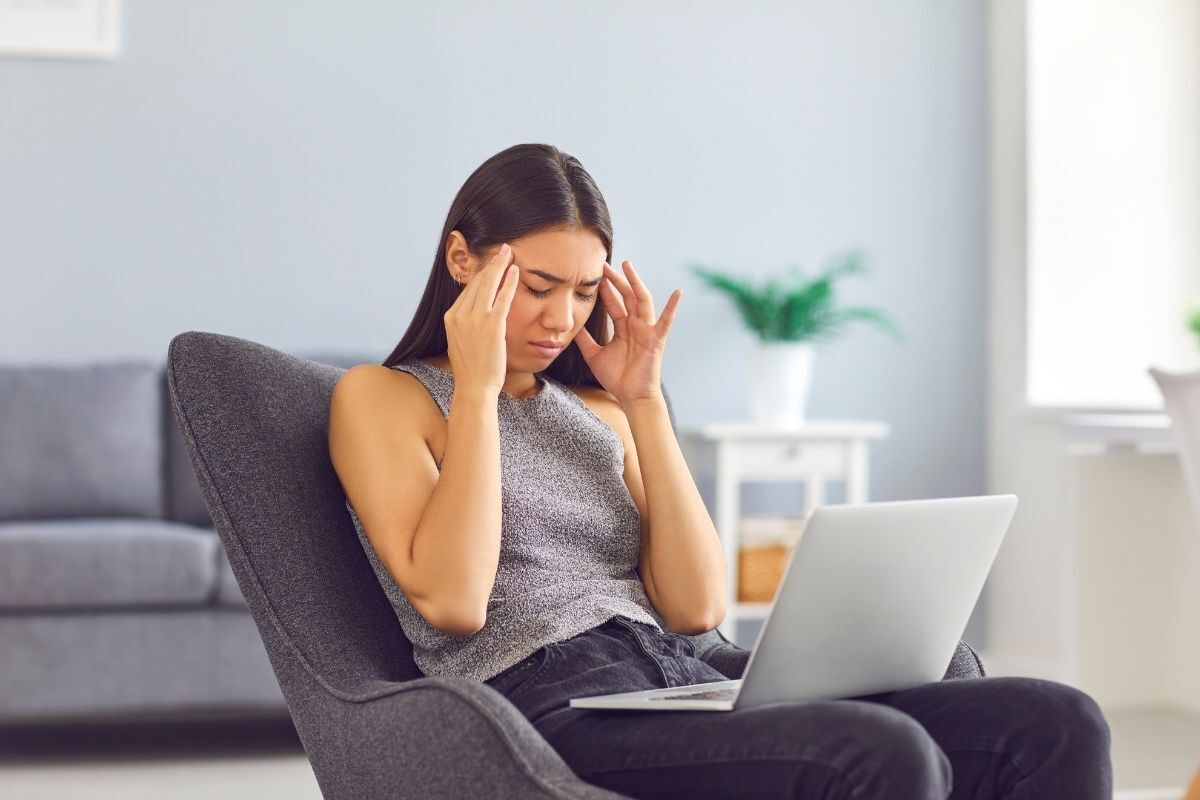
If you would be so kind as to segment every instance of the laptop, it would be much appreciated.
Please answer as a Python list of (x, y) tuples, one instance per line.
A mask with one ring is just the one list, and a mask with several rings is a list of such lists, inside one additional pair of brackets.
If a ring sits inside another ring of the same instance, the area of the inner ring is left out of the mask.
[(846, 698), (903, 689), (942, 680), (1018, 505), (1016, 495), (985, 496), (821, 506), (812, 512), (788, 562), (741, 679), (666, 688), (573, 698), (569, 706), (578, 708), (728, 711), (790, 701)]

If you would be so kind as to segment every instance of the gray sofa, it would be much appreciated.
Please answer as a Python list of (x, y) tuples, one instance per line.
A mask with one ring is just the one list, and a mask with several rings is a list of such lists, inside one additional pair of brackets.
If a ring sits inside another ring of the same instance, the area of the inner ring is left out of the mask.
[[(287, 714), (287, 708), (262, 641), (226, 559), (168, 401), (164, 364), (124, 361), (81, 366), (0, 365), (0, 725), (65, 718), (153, 716), (161, 714)], [(377, 355), (308, 355), (304, 357), (342, 368), (381, 360)]]

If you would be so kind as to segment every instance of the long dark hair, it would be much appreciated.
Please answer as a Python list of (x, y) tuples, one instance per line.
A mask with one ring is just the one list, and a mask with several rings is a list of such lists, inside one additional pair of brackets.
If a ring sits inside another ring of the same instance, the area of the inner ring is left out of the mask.
[[(446, 241), (453, 230), (461, 231), (471, 252), (478, 257), (492, 247), (545, 228), (584, 227), (596, 233), (604, 244), (607, 262), (612, 262), (612, 227), (608, 207), (595, 182), (577, 159), (548, 144), (518, 144), (491, 156), (470, 175), (453, 200), (443, 228), (425, 290), (410, 325), (383, 365), (390, 367), (414, 357), (444, 356), (448, 348), (444, 316), (462, 291), (446, 270)], [(571, 342), (545, 370), (539, 372), (564, 384), (600, 386), (575, 343)], [(602, 303), (597, 302), (584, 326), (599, 345), (608, 344), (608, 318)]]

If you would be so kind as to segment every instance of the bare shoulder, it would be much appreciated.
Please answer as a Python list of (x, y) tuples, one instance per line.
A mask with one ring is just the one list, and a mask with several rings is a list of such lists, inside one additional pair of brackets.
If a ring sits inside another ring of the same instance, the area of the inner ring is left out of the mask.
[(334, 397), (351, 397), (357, 401), (373, 401), (392, 402), (409, 398), (415, 396), (414, 385), (420, 387), (419, 382), (412, 375), (377, 364), (366, 363), (356, 365), (346, 370), (336, 383), (334, 389)]
[(344, 409), (356, 416), (367, 414), (374, 418), (403, 419), (407, 422), (417, 420), (422, 431), (429, 432), (430, 411), (438, 411), (435, 403), (421, 382), (411, 374), (381, 365), (368, 363), (354, 366), (346, 370), (335, 385), (331, 402), (331, 427), (339, 416), (334, 409)]

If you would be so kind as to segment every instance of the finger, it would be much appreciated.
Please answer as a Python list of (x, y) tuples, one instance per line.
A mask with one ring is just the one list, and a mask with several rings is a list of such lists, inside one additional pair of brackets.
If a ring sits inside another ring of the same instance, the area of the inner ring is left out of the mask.
[(473, 297), (472, 308), (484, 311), (490, 310), (494, 303), (500, 283), (504, 275), (504, 271), (512, 260), (512, 252), (507, 243), (503, 243), (489, 261), (472, 282), (483, 284)]
[(625, 271), (625, 275), (631, 288), (637, 299), (637, 306), (642, 318), (649, 322), (653, 323), (654, 305), (651, 293), (648, 288), (635, 271), (631, 262), (627, 259), (622, 265)]
[(491, 311), (500, 313), (506, 317), (511, 306), (518, 282), (519, 268), (515, 263), (508, 266), (502, 274), (500, 289), (492, 306)]
[(478, 279), (481, 284), (480, 294), (476, 300), (481, 309), (486, 312), (491, 310), (495, 305), (501, 285), (507, 274), (507, 270), (513, 259), (511, 248), (507, 243), (502, 243), (495, 253), (481, 272)]
[(637, 314), (638, 299), (625, 277), (610, 264), (605, 263), (605, 273), (615, 294), (621, 298), (621, 307), (626, 311), (626, 315), (632, 316)]
[(628, 280), (617, 270), (606, 264), (606, 275), (620, 294), (622, 298), (624, 307), (630, 316), (640, 316), (637, 297), (630, 286)]
[(628, 316), (628, 310), (625, 305), (623, 297), (617, 290), (614, 284), (607, 278), (600, 283), (601, 297), (604, 303), (606, 310), (614, 321)]
[(681, 289), (674, 291), (668, 299), (667, 303), (659, 320), (655, 325), (659, 330), (660, 335), (665, 336), (670, 330), (673, 324), (676, 312), (683, 293)]
[(605, 310), (613, 323), (615, 334), (625, 336), (628, 312), (623, 303), (622, 297), (607, 279), (601, 282), (600, 291)]

